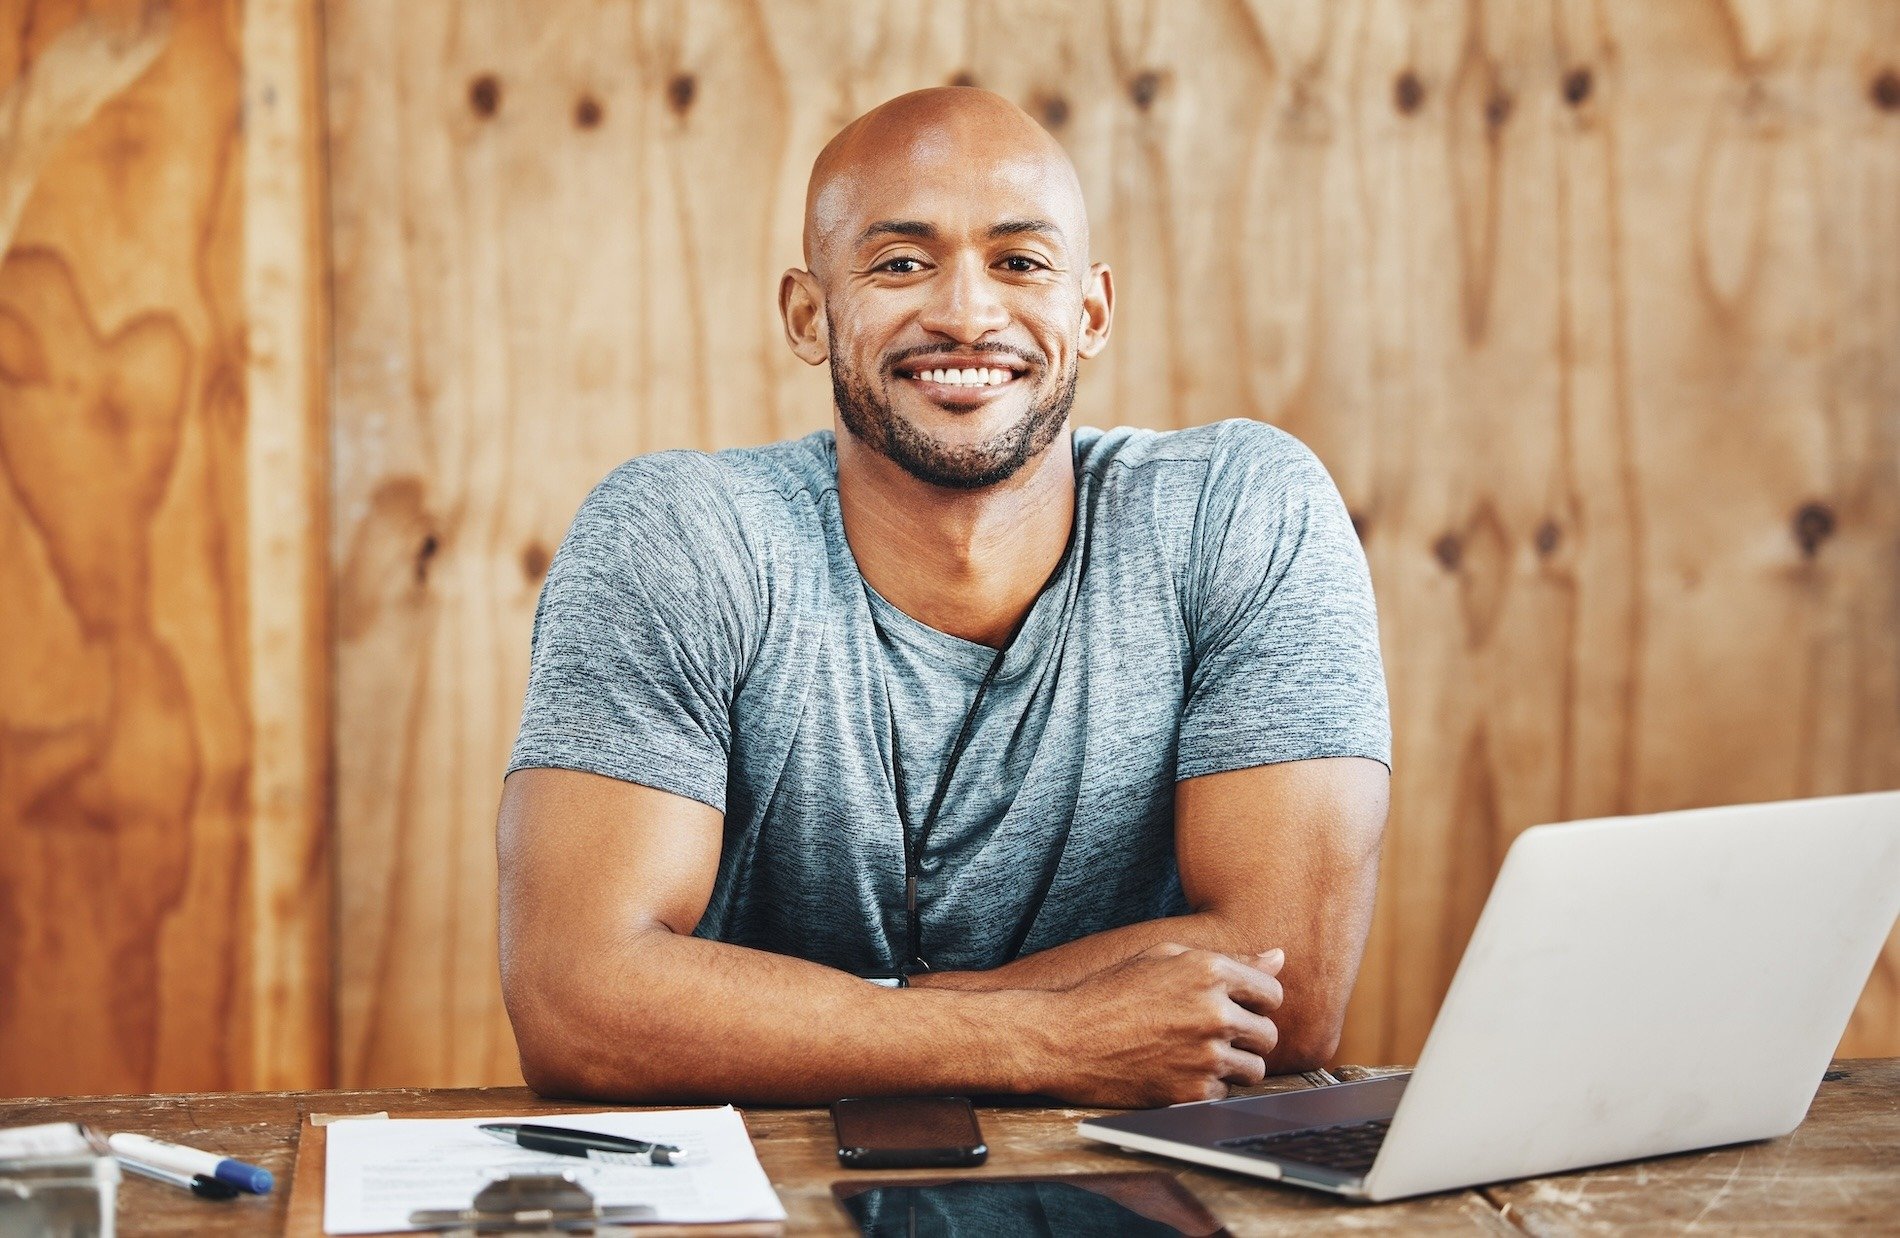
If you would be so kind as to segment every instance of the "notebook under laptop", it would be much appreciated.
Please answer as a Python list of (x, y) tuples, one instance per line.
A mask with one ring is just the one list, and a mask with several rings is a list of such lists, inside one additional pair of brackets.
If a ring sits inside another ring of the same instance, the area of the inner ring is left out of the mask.
[(1801, 1121), (1900, 909), (1900, 791), (1541, 826), (1525, 831), (1511, 847), (1413, 1072), (1293, 1093), (1192, 1104), (1084, 1120), (1080, 1134), (1116, 1145), (1375, 1201), (1786, 1134)]

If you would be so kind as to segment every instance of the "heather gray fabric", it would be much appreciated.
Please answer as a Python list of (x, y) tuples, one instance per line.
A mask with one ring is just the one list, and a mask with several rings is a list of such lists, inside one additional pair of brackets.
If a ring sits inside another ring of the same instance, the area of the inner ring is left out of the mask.
[[(1288, 760), (1348, 754), (1389, 762), (1390, 736), (1373, 601), (1362, 551), (1330, 477), (1309, 450), (1275, 427), (1238, 420), (1171, 433), (1076, 428), (1077, 513), (1069, 550), (1026, 619), (982, 707), (922, 865), (923, 955), (935, 968), (988, 969), (1008, 961), (1008, 945), (1026, 931), (1025, 954), (1108, 928), (1187, 911), (1172, 849), (1175, 780)], [(954, 734), (995, 652), (911, 620), (864, 583), (842, 531), (832, 434), (723, 453), (661, 452), (622, 464), (586, 500), (552, 566), (536, 614), (529, 690), (510, 766), (581, 769), (687, 796), (724, 810), (723, 852), (699, 935), (800, 957), (859, 973), (895, 967), (904, 953), (903, 853), (890, 760), (895, 726), (912, 828), (921, 820)], [(1055, 869), (1042, 906), (1032, 896)]]

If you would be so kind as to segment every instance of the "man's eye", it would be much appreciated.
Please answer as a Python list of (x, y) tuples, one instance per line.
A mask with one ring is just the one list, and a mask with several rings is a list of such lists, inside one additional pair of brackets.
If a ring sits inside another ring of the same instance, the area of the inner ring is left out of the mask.
[(904, 275), (915, 273), (922, 268), (921, 260), (911, 257), (899, 257), (891, 259), (880, 265), (878, 269), (890, 273)]
[(1007, 269), (1013, 272), (1023, 273), (1042, 269), (1046, 269), (1042, 263), (1032, 258), (1016, 254), (1005, 259), (1004, 264)]

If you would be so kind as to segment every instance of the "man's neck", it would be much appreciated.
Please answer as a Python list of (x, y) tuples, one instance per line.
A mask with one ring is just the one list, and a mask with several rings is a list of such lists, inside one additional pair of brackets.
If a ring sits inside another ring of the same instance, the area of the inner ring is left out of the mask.
[(1073, 523), (1075, 484), (1071, 436), (1069, 429), (1007, 481), (977, 491), (951, 491), (919, 480), (839, 427), (836, 433), (839, 495), (846, 536), (862, 576), (881, 596), (918, 622), (960, 638), (1000, 648), (1033, 604), (1066, 549)]

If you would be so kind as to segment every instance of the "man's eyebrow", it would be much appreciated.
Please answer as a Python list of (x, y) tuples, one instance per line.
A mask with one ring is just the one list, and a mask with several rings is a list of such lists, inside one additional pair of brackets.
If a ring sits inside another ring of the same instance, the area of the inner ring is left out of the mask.
[(1013, 235), (1038, 233), (1047, 235), (1054, 239), (1061, 239), (1060, 229), (1053, 223), (1045, 220), (1029, 218), (1004, 221), (992, 226), (987, 234), (990, 239)]
[(908, 236), (923, 239), (934, 239), (937, 235), (936, 227), (927, 222), (912, 220), (892, 219), (894, 220), (882, 220), (872, 224), (861, 233), (856, 242), (859, 246), (879, 236), (890, 235)]

